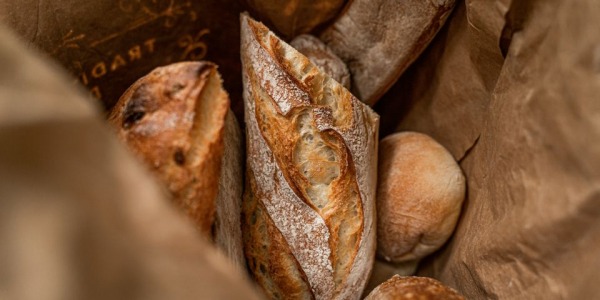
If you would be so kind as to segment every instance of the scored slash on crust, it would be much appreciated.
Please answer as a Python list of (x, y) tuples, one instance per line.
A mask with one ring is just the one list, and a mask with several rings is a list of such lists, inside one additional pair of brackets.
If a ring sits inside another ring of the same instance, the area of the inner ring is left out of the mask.
[[(242, 15), (242, 55), (248, 145), (248, 178), (253, 183), (247, 192), (258, 198), (268, 215), (265, 222), (272, 222), (284, 238), (292, 259), (298, 262), (297, 270), (287, 270), (288, 274), (299, 272), (305, 276), (283, 278), (280, 282), (296, 282), (307, 279), (313, 297), (320, 299), (350, 299), (359, 297), (370, 271), (374, 254), (374, 188), (375, 184), (378, 116), (354, 97), (338, 83), (321, 72), (302, 55), (276, 37), (263, 25), (252, 20), (246, 15)], [(272, 286), (280, 274), (268, 274), (258, 266), (252, 270), (266, 292), (272, 295), (278, 290)], [(268, 265), (261, 268), (272, 270), (279, 266), (279, 261), (267, 261)], [(246, 249), (255, 249), (256, 240), (246, 238)], [(254, 216), (253, 208), (244, 203), (244, 214)], [(249, 261), (257, 253), (246, 251)], [(253, 224), (246, 224), (252, 232)]]

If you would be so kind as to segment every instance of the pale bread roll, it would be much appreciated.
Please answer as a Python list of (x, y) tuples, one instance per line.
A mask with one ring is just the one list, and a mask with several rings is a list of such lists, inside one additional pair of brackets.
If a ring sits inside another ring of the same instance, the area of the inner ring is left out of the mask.
[(222, 87), (216, 64), (208, 62), (184, 62), (157, 68), (133, 84), (118, 101), (109, 117), (109, 121), (116, 127), (118, 137), (127, 144), (129, 149), (158, 177), (171, 194), (172, 200), (190, 216), (201, 233), (211, 240), (215, 240), (222, 250), (239, 266), (244, 266), (240, 224), (242, 184), (241, 132), (229, 107), (229, 97)]
[(426, 277), (422, 277), (408, 276), (406, 277), (395, 275), (394, 276), (374, 289), (364, 300), (464, 300), (464, 297), (459, 294), (455, 290), (444, 285), (440, 282), (434, 279)]
[(465, 178), (460, 168), (450, 153), (433, 139), (426, 135), (413, 132), (404, 132), (391, 135), (382, 140), (380, 146), (379, 175), (377, 198), (378, 224), (378, 255), (388, 261), (398, 262), (419, 259), (433, 252), (446, 242), (453, 232), (460, 213), (465, 194)]
[(275, 299), (359, 299), (373, 265), (375, 245), (375, 194), (379, 116), (337, 82), (322, 72), (304, 56), (278, 38), (264, 26), (244, 14), (241, 18), (241, 51), (243, 68), (245, 113), (247, 134), (247, 179), (243, 211), (245, 253), (253, 276), (269, 297)]

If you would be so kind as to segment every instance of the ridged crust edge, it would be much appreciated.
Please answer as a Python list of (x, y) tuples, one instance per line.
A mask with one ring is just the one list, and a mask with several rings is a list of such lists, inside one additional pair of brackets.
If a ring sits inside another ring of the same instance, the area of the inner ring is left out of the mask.
[[(348, 278), (337, 287), (332, 287), (332, 278), (312, 277), (310, 272), (306, 274), (314, 293), (318, 299), (336, 298), (341, 299), (350, 299), (359, 297), (369, 275), (374, 256), (375, 245), (374, 210), (374, 188), (376, 175), (376, 161), (378, 116), (331, 79), (333, 87), (340, 87), (339, 109), (325, 110), (314, 107), (318, 116), (315, 121), (320, 132), (332, 130), (340, 134), (351, 156), (356, 162), (357, 173), (355, 179), (358, 185), (362, 205), (366, 205), (360, 242), (358, 248), (345, 250), (356, 253)], [(311, 106), (311, 96), (321, 87), (317, 82), (327, 77), (319, 72), (305, 57), (293, 50), (286, 52), (276, 48), (287, 46), (271, 34), (262, 24), (254, 23), (246, 16), (242, 14), (242, 58), (244, 74), (246, 112), (249, 146), (248, 168), (252, 168), (252, 162), (259, 158), (255, 155), (265, 151), (270, 152), (269, 147), (261, 137), (263, 146), (252, 149), (251, 145), (255, 135), (261, 132), (257, 127), (252, 96), (257, 91), (248, 91), (255, 88), (251, 83), (250, 77), (252, 72), (265, 76), (256, 83), (276, 102), (275, 109), (280, 116), (287, 116), (293, 108)], [(303, 243), (288, 239), (295, 229), (285, 228), (282, 233), (288, 236), (287, 241), (300, 264), (310, 268), (307, 261), (298, 255), (298, 251), (293, 250), (297, 243)], [(266, 210), (273, 209), (273, 204), (265, 203)], [(314, 239), (306, 242), (314, 246), (318, 241)], [(280, 216), (273, 216), (275, 223), (280, 221)], [(268, 40), (260, 41), (260, 35), (266, 36)], [(332, 251), (329, 246), (324, 246), (322, 250)], [(296, 188), (293, 198), (299, 200)], [(297, 60), (291, 62), (288, 54)], [(264, 158), (260, 168), (264, 169)], [(287, 165), (276, 168), (287, 168)], [(257, 48), (252, 51), (251, 47)]]
[[(109, 116), (109, 122), (115, 126), (119, 138), (127, 144), (129, 149), (163, 182), (172, 195), (173, 202), (185, 210), (205, 237), (212, 239), (212, 235), (216, 206), (215, 200), (217, 195), (223, 149), (223, 136), (225, 125), (225, 118), (229, 108), (229, 100), (227, 94), (220, 86), (221, 80), (213, 63), (207, 62), (184, 62), (158, 68), (136, 81), (121, 97)], [(141, 115), (132, 125), (127, 122), (132, 116)]]

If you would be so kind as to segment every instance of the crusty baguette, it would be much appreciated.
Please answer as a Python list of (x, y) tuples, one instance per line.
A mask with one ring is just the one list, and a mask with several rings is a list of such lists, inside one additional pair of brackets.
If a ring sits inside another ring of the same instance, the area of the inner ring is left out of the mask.
[(378, 254), (387, 261), (400, 262), (420, 259), (433, 252), (446, 242), (453, 232), (457, 222), (465, 195), (465, 178), (459, 166), (449, 152), (432, 138), (424, 134), (413, 132), (394, 133), (380, 142), (379, 165), (379, 179), (377, 192), (378, 232)]
[(343, 7), (347, 0), (321, 0), (317, 1), (311, 0), (246, 0), (247, 3), (251, 10), (258, 15), (260, 19), (265, 21), (272, 26), (282, 34), (284, 38), (292, 38), (300, 34), (312, 32), (312, 30), (329, 21), (336, 16)]
[(243, 208), (243, 224), (245, 251), (251, 272), (270, 298), (322, 299), (356, 299), (360, 297), (373, 264), (375, 243), (375, 191), (379, 116), (352, 95), (337, 82), (322, 72), (300, 53), (279, 39), (263, 25), (242, 14), (241, 19), (241, 52), (243, 68), (245, 113), (247, 136), (247, 185)]
[(316, 37), (308, 34), (302, 34), (293, 39), (289, 44), (304, 55), (316, 66), (322, 71), (343, 85), (346, 89), (350, 90), (350, 73), (345, 63), (326, 45)]
[(454, 6), (455, 0), (443, 0), (433, 1), (411, 0), (400, 1), (392, 0), (353, 0), (332, 25), (323, 31), (320, 37), (339, 57), (346, 62), (352, 75), (352, 91), (359, 99), (372, 106), (388, 90), (404, 71), (423, 51), (441, 27)]
[[(109, 117), (109, 121), (116, 127), (118, 136), (151, 170), (164, 184), (172, 195), (173, 201), (187, 212), (203, 235), (211, 240), (215, 239), (230, 257), (239, 264), (244, 265), (241, 250), (241, 231), (239, 227), (239, 218), (242, 182), (241, 171), (241, 135), (233, 116), (229, 111), (229, 99), (227, 94), (222, 88), (217, 66), (209, 62), (183, 62), (156, 69), (133, 84), (118, 101)], [(229, 148), (225, 150), (226, 159), (222, 161), (224, 150), (224, 145)]]
[(426, 277), (402, 276), (394, 275), (394, 276), (374, 289), (365, 299), (366, 300), (445, 300), (464, 300), (464, 297), (459, 294), (455, 290), (444, 285), (440, 282), (434, 279)]

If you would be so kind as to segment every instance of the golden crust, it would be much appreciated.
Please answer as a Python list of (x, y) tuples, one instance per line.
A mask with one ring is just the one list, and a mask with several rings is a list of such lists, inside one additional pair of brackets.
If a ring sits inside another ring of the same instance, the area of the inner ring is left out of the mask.
[(366, 300), (437, 300), (464, 300), (464, 297), (459, 294), (453, 289), (443, 285), (442, 283), (434, 279), (426, 277), (406, 276), (407, 277), (395, 275), (391, 278), (374, 289), (365, 299)]
[(433, 139), (423, 134), (412, 132), (404, 132), (391, 135), (381, 141), (379, 168), (379, 177), (377, 202), (378, 216), (378, 254), (387, 261), (399, 262), (419, 259), (431, 253), (443, 245), (453, 232), (460, 213), (465, 194), (465, 179), (460, 168), (450, 153)]
[(338, 56), (334, 54), (332, 50), (320, 40), (314, 36), (306, 34), (302, 34), (293, 39), (289, 44), (304, 55), (315, 65), (321, 70), (341, 84), (347, 89), (350, 90), (350, 73), (346, 65)]
[[(244, 250), (252, 276), (270, 299), (314, 299), (305, 275), (297, 261), (291, 252), (284, 238), (269, 216), (263, 204), (259, 199), (262, 196), (247, 192), (244, 198), (243, 206)], [(247, 171), (246, 191), (256, 191), (254, 175), (249, 171)], [(298, 278), (301, 280), (290, 280), (290, 278)]]
[[(337, 82), (321, 71), (305, 57), (275, 36), (263, 25), (242, 15), (242, 54), (248, 147), (248, 167), (256, 183), (245, 192), (251, 193), (263, 204), (266, 212), (284, 239), (282, 244), (299, 264), (300, 277), (286, 261), (270, 260), (271, 265), (283, 266), (284, 271), (264, 275), (271, 280), (259, 282), (265, 290), (278, 291), (284, 286), (305, 286), (316, 299), (352, 299), (360, 296), (372, 264), (374, 248), (374, 187), (378, 118), (370, 109), (362, 104)], [(273, 278), (286, 274), (277, 282)]]
[(121, 97), (109, 116), (109, 120), (117, 130), (118, 137), (128, 145), (130, 150), (163, 182), (171, 194), (174, 202), (185, 210), (206, 237), (212, 238), (211, 227), (213, 226), (216, 207), (215, 200), (217, 193), (223, 147), (223, 135), (225, 124), (225, 118), (229, 108), (229, 98), (220, 86), (221, 81), (214, 64), (207, 62), (185, 62), (158, 68), (136, 82)]

